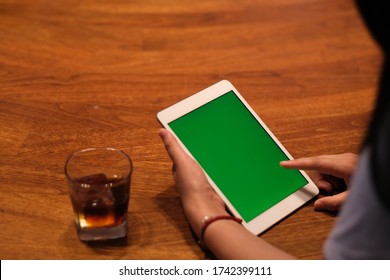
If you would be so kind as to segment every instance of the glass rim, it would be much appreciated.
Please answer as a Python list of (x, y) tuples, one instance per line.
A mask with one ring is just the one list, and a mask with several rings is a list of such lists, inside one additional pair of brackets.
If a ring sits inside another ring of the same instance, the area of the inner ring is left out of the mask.
[(130, 178), (132, 174), (133, 170), (133, 165), (132, 161), (130, 157), (127, 153), (120, 149), (109, 147), (99, 147), (95, 148), (88, 148), (77, 151), (68, 156), (67, 160), (65, 161), (64, 170), (65, 175), (69, 180), (73, 182), (77, 182), (77, 180), (72, 176), (68, 173), (67, 167), (70, 160), (75, 156), (86, 152), (95, 151), (112, 151), (116, 152), (121, 155), (128, 160), (130, 167), (130, 169), (128, 173), (125, 178)]

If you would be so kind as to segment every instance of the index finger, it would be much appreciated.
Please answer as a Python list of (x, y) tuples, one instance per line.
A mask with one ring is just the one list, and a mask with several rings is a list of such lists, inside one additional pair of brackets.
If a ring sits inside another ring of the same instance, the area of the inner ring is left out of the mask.
[(302, 158), (285, 161), (280, 162), (280, 165), (285, 168), (292, 169), (312, 170), (342, 178), (344, 174), (342, 170), (338, 166), (335, 158), (328, 156), (318, 156), (316, 157), (312, 157)]

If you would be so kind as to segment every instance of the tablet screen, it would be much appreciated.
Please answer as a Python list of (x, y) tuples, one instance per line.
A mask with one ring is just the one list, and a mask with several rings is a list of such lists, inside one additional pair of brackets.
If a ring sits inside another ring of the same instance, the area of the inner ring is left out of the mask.
[(280, 168), (280, 161), (289, 159), (232, 90), (225, 94), (185, 115), (173, 121), (168, 124), (209, 176), (223, 193), (246, 222), (250, 221), (288, 196), (309, 183), (299, 171)]

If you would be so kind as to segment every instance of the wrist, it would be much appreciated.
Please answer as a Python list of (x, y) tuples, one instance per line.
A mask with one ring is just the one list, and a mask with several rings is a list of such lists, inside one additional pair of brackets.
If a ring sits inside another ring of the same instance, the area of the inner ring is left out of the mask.
[(195, 198), (195, 196), (192, 200), (182, 201), (184, 213), (191, 227), (196, 235), (200, 238), (205, 216), (206, 217), (219, 216), (229, 215), (229, 214), (222, 205), (216, 203), (212, 201), (203, 199), (199, 197)]
[(219, 215), (217, 216), (206, 216), (203, 218), (201, 230), (199, 240), (200, 238), (199, 242), (202, 247), (205, 247), (204, 241), (205, 233), (207, 229), (212, 223), (225, 220), (232, 221), (237, 222), (235, 223), (241, 224), (243, 220), (240, 218), (230, 215)]

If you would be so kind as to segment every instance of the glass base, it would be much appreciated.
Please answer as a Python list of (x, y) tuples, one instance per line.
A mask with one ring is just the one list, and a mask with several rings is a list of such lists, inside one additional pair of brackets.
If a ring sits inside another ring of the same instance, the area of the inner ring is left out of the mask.
[(82, 241), (93, 241), (106, 240), (122, 238), (126, 236), (128, 227), (126, 220), (125, 222), (118, 226), (112, 227), (97, 228), (91, 229), (85, 229), (81, 228), (76, 225), (77, 230), (79, 238)]

